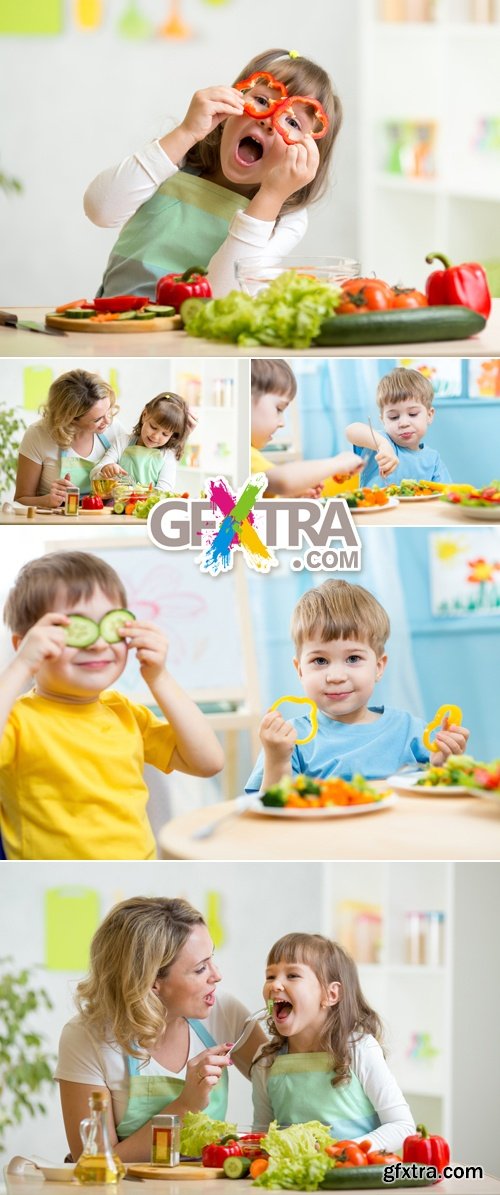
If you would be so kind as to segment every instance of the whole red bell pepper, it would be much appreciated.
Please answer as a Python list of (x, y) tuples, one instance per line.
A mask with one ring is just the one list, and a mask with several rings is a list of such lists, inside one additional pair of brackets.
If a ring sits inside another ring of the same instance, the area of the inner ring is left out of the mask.
[(433, 1136), (429, 1135), (425, 1126), (418, 1124), (417, 1133), (406, 1138), (403, 1145), (403, 1162), (412, 1162), (422, 1165), (435, 1167), (441, 1173), (450, 1160), (450, 1151), (449, 1146), (445, 1139), (439, 1136)]
[(450, 260), (444, 254), (432, 253), (427, 255), (426, 262), (431, 265), (435, 260), (441, 261), (445, 269), (432, 271), (427, 280), (426, 291), (431, 306), (450, 305), (466, 306), (487, 318), (491, 310), (491, 296), (485, 271), (479, 263), (464, 263), (452, 267)]
[(81, 501), (81, 506), (82, 510), (102, 510), (104, 506), (102, 499), (97, 495), (85, 495)]
[(200, 267), (192, 266), (183, 273), (174, 273), (168, 274), (159, 279), (156, 288), (156, 302), (161, 305), (169, 305), (174, 307), (178, 312), (182, 304), (187, 298), (210, 298), (212, 294), (210, 285), (206, 275), (207, 271)]
[(209, 1144), (202, 1149), (202, 1165), (205, 1167), (222, 1168), (226, 1158), (233, 1156), (242, 1156), (242, 1151), (236, 1139), (225, 1144), (217, 1143)]

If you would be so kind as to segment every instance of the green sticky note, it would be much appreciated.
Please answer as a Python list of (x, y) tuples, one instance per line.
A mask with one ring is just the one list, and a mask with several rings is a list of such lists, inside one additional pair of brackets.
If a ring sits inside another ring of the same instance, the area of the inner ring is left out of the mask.
[(54, 378), (53, 369), (43, 366), (26, 366), (23, 371), (23, 407), (27, 410), (34, 410), (38, 411), (40, 407), (46, 400), (49, 388)]
[(0, 34), (27, 35), (48, 35), (61, 33), (63, 26), (63, 0), (0, 0)]
[(66, 971), (85, 971), (88, 967), (90, 943), (100, 919), (100, 898), (96, 891), (78, 886), (67, 886), (47, 890), (45, 894), (44, 910), (45, 916), (45, 965), (49, 970)]

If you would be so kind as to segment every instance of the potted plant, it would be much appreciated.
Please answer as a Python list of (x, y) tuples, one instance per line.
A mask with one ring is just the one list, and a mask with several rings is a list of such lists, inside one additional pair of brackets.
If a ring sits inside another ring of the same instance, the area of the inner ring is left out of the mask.
[(2, 958), (0, 962), (0, 1152), (5, 1149), (7, 1132), (10, 1127), (21, 1122), (26, 1114), (33, 1116), (46, 1113), (47, 1109), (42, 1101), (42, 1093), (47, 1086), (52, 1084), (52, 1058), (46, 1051), (43, 1036), (33, 1026), (33, 1015), (53, 1007), (50, 997), (44, 988), (37, 986), (28, 968), (16, 969), (9, 958)]
[(7, 407), (4, 403), (0, 401), (0, 499), (8, 494), (16, 479), (19, 441), (26, 427), (24, 421), (15, 409)]

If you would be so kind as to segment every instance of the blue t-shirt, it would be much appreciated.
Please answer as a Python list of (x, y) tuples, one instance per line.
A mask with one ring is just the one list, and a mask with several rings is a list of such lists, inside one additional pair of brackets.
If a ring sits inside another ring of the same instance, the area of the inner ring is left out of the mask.
[[(348, 724), (334, 720), (318, 710), (318, 732), (309, 743), (294, 747), (291, 759), (292, 775), (304, 774), (317, 780), (337, 776), (350, 780), (355, 773), (361, 773), (366, 779), (385, 779), (405, 764), (428, 763), (430, 753), (423, 747), (422, 738), (426, 723), (405, 711), (383, 707), (369, 707), (371, 712), (381, 714), (374, 722), (360, 724)], [(245, 788), (248, 793), (261, 791), (264, 758), (262, 750)], [(310, 733), (311, 725), (307, 714), (289, 720), (296, 729), (298, 738), (305, 738)]]
[(366, 458), (366, 463), (361, 474), (361, 486), (368, 486), (376, 485), (385, 488), (391, 485), (399, 485), (404, 480), (412, 480), (423, 479), (440, 483), (447, 483), (452, 481), (450, 475), (438, 452), (426, 446), (422, 443), (416, 451), (396, 445), (390, 436), (387, 436), (400, 462), (397, 468), (387, 477), (382, 477), (379, 472), (378, 465), (375, 459), (375, 451), (355, 445), (352, 449), (356, 455)]

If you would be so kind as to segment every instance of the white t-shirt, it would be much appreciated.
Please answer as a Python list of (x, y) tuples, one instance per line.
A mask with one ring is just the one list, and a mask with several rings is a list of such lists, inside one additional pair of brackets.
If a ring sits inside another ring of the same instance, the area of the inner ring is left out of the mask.
[[(100, 173), (90, 184), (84, 196), (84, 210), (89, 219), (99, 227), (121, 227), (156, 191), (161, 184), (178, 172), (157, 139), (118, 164)], [(224, 296), (235, 287), (235, 262), (244, 258), (256, 258), (277, 263), (293, 252), (307, 231), (308, 217), (305, 209), (286, 214), (277, 221), (263, 221), (249, 215), (242, 209), (236, 212), (230, 223), (228, 236), (212, 258), (208, 267), (208, 277), (214, 298)]]
[[(381, 1123), (380, 1127), (353, 1140), (370, 1139), (373, 1148), (380, 1148), (391, 1151), (399, 1150), (405, 1138), (415, 1131), (415, 1125), (409, 1106), (385, 1060), (381, 1047), (372, 1035), (367, 1034), (352, 1045), (351, 1069), (358, 1079), (364, 1091), (377, 1113)], [(267, 1082), (271, 1069), (268, 1057), (253, 1064), (251, 1075), (253, 1087), (254, 1123), (260, 1127), (268, 1125), (274, 1118), (273, 1112), (267, 1089)]]
[[(128, 1103), (129, 1077), (126, 1054), (117, 1046), (97, 1039), (85, 1025), (79, 1014), (65, 1025), (60, 1038), (58, 1060), (54, 1078), (88, 1085), (105, 1086), (110, 1090), (115, 1126), (122, 1120)], [(203, 1022), (216, 1043), (235, 1042), (244, 1029), (244, 1023), (250, 1012), (233, 995), (219, 995), (209, 1015)], [(168, 1071), (152, 1058), (149, 1063), (140, 1070), (141, 1075), (166, 1075), (181, 1079), (185, 1079), (186, 1067), (177, 1072)], [(189, 1059), (207, 1048), (190, 1025)], [(256, 1025), (252, 1020), (246, 1028), (246, 1036), (250, 1035)]]
[[(52, 483), (60, 477), (61, 473), (60, 466), (61, 448), (47, 431), (45, 421), (41, 419), (29, 427), (23, 437), (19, 447), (19, 454), (41, 465), (41, 472), (36, 493), (40, 496), (49, 494)], [(81, 458), (96, 463), (104, 456), (105, 449), (97, 434), (95, 434), (92, 451), (88, 456)], [(119, 432), (125, 434), (119, 423), (115, 420), (103, 433), (112, 445)]]
[[(106, 465), (112, 463), (119, 463), (122, 455), (133, 441), (133, 437), (121, 428), (116, 435), (113, 443), (100, 460), (98, 466), (90, 472), (91, 480)], [(157, 487), (164, 490), (172, 490), (175, 485), (177, 462), (174, 451), (166, 448), (162, 454), (163, 458), (160, 472), (156, 482)]]

